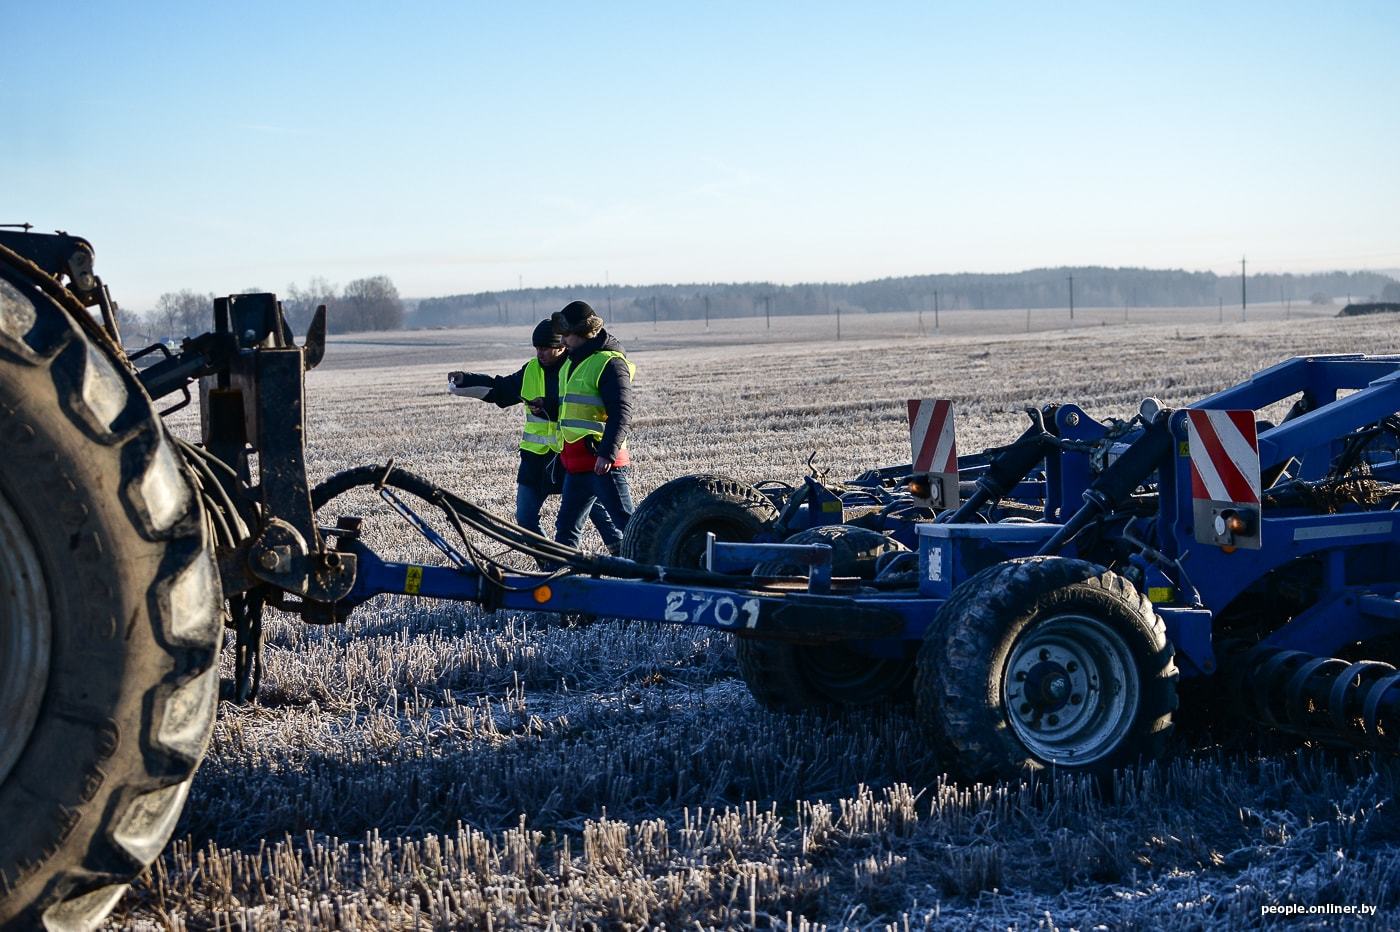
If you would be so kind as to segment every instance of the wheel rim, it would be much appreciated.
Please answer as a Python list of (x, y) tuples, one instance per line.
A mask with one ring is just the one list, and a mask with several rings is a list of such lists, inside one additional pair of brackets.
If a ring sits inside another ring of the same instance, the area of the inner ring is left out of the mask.
[(1080, 615), (1058, 615), (1036, 625), (1021, 636), (1011, 651), (1002, 685), (1004, 707), (1012, 730), (1030, 752), (1047, 763), (1079, 767), (1099, 760), (1118, 748), (1132, 727), (1141, 700), (1138, 671), (1128, 644), (1117, 632), (1098, 619)]
[(48, 678), (52, 623), (42, 566), (33, 540), (4, 495), (0, 493), (0, 783), (7, 778), (30, 735), (39, 712)]

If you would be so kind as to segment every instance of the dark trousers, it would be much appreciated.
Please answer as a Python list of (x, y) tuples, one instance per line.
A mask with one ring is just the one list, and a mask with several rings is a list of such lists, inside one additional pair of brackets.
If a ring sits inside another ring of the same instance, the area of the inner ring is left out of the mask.
[[(547, 496), (558, 493), (558, 489), (521, 482), (517, 486), (515, 509), (515, 523), (537, 534), (543, 535), (540, 523), (540, 514)], [(601, 504), (595, 501), (588, 514), (603, 540), (621, 539), (621, 534)]]
[(556, 540), (570, 547), (577, 547), (582, 534), (585, 518), (593, 508), (600, 505), (610, 519), (613, 526), (611, 533), (599, 528), (609, 552), (615, 553), (620, 549), (623, 533), (634, 509), (629, 480), (630, 466), (614, 467), (606, 474), (600, 476), (591, 472), (566, 474), (556, 529)]

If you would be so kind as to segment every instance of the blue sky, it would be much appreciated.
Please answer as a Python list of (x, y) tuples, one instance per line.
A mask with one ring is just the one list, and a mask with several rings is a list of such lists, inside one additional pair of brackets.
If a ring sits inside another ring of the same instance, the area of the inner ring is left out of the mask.
[(0, 0), (0, 220), (80, 233), (96, 244), (99, 270), (124, 305), (144, 309), (162, 292), (185, 288), (218, 293), (388, 273), (406, 296), (583, 282), (860, 280), (893, 275), (1092, 264), (1232, 270), (1243, 253), (1258, 271), (1400, 267), (1400, 4), (899, 4), (733, 3), (677, 4), (37, 3)]

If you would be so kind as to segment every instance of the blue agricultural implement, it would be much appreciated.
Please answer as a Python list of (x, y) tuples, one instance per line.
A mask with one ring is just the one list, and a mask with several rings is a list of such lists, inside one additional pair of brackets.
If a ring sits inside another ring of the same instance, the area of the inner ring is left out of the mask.
[[(91, 929), (168, 840), (208, 740), (220, 690), (216, 661), (225, 628), (234, 631), (233, 700), (256, 694), (263, 608), (271, 604), (313, 623), (333, 623), (385, 592), (457, 600), (503, 609), (626, 618), (731, 631), (741, 672), (758, 703), (786, 712), (908, 701), (943, 764), (966, 777), (1014, 777), (1049, 768), (1098, 776), (1163, 754), (1178, 711), (1178, 681), (1197, 680), (1261, 723), (1318, 741), (1396, 750), (1400, 675), (1392, 665), (1400, 619), (1400, 459), (1400, 357), (1322, 356), (1292, 359), (1180, 409), (1147, 399), (1125, 420), (1097, 420), (1070, 402), (1029, 409), (1025, 431), (1011, 444), (957, 457), (951, 405), (935, 399), (910, 401), (911, 461), (837, 483), (820, 476), (754, 487), (716, 476), (685, 476), (661, 486), (638, 507), (619, 557), (563, 548), (392, 464), (357, 467), (310, 488), (305, 471), (303, 377), (324, 355), (324, 308), (298, 347), (272, 294), (241, 294), (215, 301), (212, 332), (128, 355), (122, 348), (115, 310), (82, 238), (0, 230), (0, 617), (0, 924)], [(434, 564), (386, 561), (365, 544), (358, 516), (336, 513), (335, 498), (357, 487), (373, 490), (442, 554)], [(202, 442), (188, 443), (168, 433), (160, 416), (190, 403), (198, 392)], [(501, 561), (502, 545), (539, 568), (525, 571)]]

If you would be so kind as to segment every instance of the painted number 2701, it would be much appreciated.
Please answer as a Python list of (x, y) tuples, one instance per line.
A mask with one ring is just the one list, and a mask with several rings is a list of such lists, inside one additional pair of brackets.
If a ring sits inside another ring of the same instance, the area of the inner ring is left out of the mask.
[(666, 595), (664, 619), (671, 622), (703, 624), (707, 614), (721, 627), (733, 627), (756, 628), (759, 616), (759, 600), (754, 598), (740, 600), (729, 596), (717, 596), (705, 593), (682, 591), (669, 591)]

